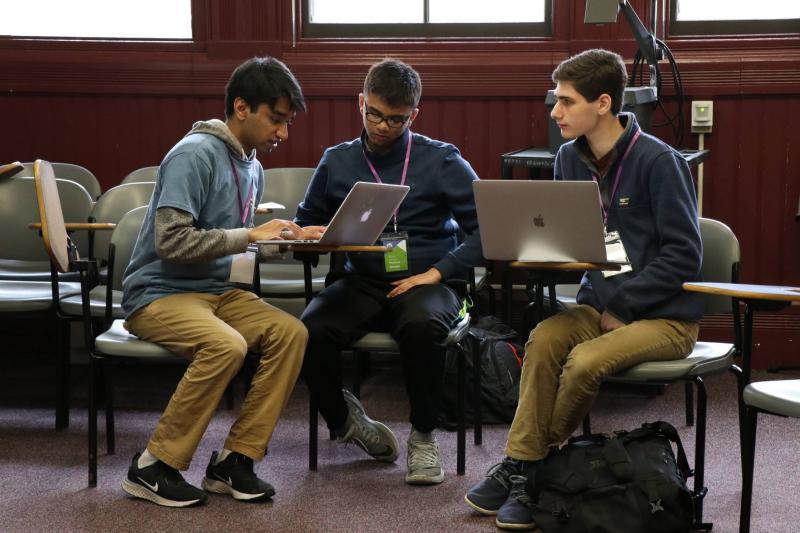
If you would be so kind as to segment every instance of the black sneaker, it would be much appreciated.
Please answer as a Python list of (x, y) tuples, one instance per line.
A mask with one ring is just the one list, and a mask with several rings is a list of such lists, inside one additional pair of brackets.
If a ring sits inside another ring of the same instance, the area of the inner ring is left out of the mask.
[(535, 529), (537, 525), (534, 519), (532, 509), (532, 501), (526, 490), (527, 477), (520, 475), (513, 475), (508, 478), (511, 483), (511, 489), (508, 498), (498, 511), (495, 521), (498, 528), (506, 530), (530, 530)]
[(486, 474), (486, 478), (471, 488), (465, 496), (465, 502), (471, 507), (483, 515), (495, 515), (507, 500), (511, 490), (510, 477), (522, 473), (523, 461), (505, 457), (502, 462), (492, 466)]
[(202, 486), (205, 491), (222, 494), (230, 494), (234, 499), (244, 501), (257, 501), (270, 499), (275, 493), (274, 487), (257, 477), (254, 472), (253, 459), (236, 452), (232, 452), (223, 460), (217, 463), (218, 452), (214, 451), (206, 470), (206, 474), (202, 482)]
[(138, 460), (141, 454), (137, 452), (133, 459), (126, 478), (122, 481), (122, 487), (125, 492), (134, 497), (145, 499), (160, 505), (170, 507), (186, 507), (207, 503), (208, 497), (206, 493), (186, 482), (180, 473), (175, 469), (160, 461), (143, 468), (138, 468)]

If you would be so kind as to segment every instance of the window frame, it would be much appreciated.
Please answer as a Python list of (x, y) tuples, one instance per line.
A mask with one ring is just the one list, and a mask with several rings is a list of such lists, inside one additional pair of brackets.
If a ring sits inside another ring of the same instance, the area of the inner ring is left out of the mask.
[(686, 37), (709, 38), (738, 36), (765, 35), (775, 36), (786, 35), (795, 35), (799, 33), (800, 19), (733, 20), (678, 21), (677, 16), (678, 0), (670, 0), (669, 15), (669, 37)]
[[(553, 29), (553, 0), (545, 0), (545, 22), (511, 23), (432, 23), (428, 22), (401, 24), (347, 24), (313, 23), (309, 21), (309, 0), (299, 0), (300, 13), (300, 36), (304, 39), (335, 39), (376, 40), (410, 38), (420, 38), (447, 41), (456, 39), (491, 40), (507, 38), (551, 38)], [(421, 0), (427, 5), (427, 0)]]

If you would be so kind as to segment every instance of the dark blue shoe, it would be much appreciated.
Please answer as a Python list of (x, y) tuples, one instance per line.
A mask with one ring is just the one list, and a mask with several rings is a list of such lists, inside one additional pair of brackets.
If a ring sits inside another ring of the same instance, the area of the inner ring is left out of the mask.
[(506, 457), (499, 463), (490, 468), (485, 479), (472, 487), (465, 496), (465, 502), (476, 511), (484, 515), (496, 515), (508, 498), (511, 491), (510, 477), (521, 474), (523, 461)]
[(533, 517), (532, 506), (532, 501), (526, 490), (526, 486), (527, 478), (522, 475), (513, 475), (508, 478), (511, 483), (511, 488), (510, 493), (506, 501), (500, 508), (497, 513), (495, 521), (498, 528), (506, 530), (530, 530), (535, 529), (537, 525)]

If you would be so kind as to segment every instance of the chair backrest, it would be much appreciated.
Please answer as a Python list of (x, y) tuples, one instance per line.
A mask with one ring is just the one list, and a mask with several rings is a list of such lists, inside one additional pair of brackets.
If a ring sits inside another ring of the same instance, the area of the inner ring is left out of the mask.
[(111, 235), (111, 244), (113, 252), (113, 264), (109, 265), (109, 281), (113, 290), (122, 290), (122, 281), (125, 270), (130, 261), (137, 238), (147, 212), (148, 206), (145, 205), (134, 209), (126, 213), (117, 224)]
[(122, 181), (121, 184), (144, 182), (155, 182), (158, 172), (159, 166), (147, 166), (133, 171), (126, 176)]
[[(0, 255), (4, 259), (10, 259), (26, 261), (47, 261), (48, 257), (36, 232), (27, 228), (29, 223), (41, 222), (34, 177), (16, 177), (0, 180), (0, 226), (2, 233), (0, 240)], [(69, 180), (55, 179), (63, 219), (68, 222), (87, 222), (93, 203), (89, 193), (79, 184)], [(72, 238), (81, 254), (85, 255), (88, 250), (88, 240), (85, 232), (76, 232)]]
[(255, 224), (258, 225), (276, 218), (292, 220), (296, 213), (297, 207), (302, 201), (315, 170), (314, 168), (301, 167), (265, 168), (265, 185), (260, 202), (276, 202), (284, 205), (286, 210), (279, 210), (267, 215), (257, 215)]
[[(712, 282), (737, 282), (740, 259), (740, 249), (738, 240), (730, 227), (716, 220), (705, 218), (700, 218), (700, 230), (703, 247), (703, 256), (702, 273), (703, 281)], [(730, 297), (716, 296), (706, 296), (705, 314), (732, 312), (732, 301)]]
[[(95, 175), (89, 170), (79, 165), (68, 163), (59, 163), (55, 162), (50, 164), (57, 179), (63, 179), (73, 181), (83, 186), (93, 200), (97, 199), (102, 193), (101, 187), (99, 182)], [(25, 175), (30, 176), (34, 176), (34, 162), (24, 163), (25, 171)]]
[[(126, 213), (136, 208), (149, 204), (155, 184), (154, 182), (133, 182), (119, 185), (108, 190), (97, 200), (92, 211), (91, 216), (94, 222), (111, 223), (118, 223)], [(97, 231), (94, 238), (94, 254), (97, 259), (108, 259), (108, 248), (111, 238), (111, 232), (105, 231)]]

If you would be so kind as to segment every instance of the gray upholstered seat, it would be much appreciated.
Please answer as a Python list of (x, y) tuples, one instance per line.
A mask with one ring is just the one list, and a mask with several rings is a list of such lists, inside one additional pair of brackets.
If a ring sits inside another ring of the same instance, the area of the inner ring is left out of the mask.
[(645, 363), (635, 366), (614, 377), (635, 380), (648, 380), (652, 381), (680, 379), (695, 376), (704, 376), (729, 370), (734, 361), (735, 346), (729, 343), (707, 342), (697, 342), (691, 354), (683, 359)]
[(800, 418), (800, 380), (781, 380), (775, 381), (753, 382), (745, 387), (743, 397), (745, 404), (758, 410), (783, 416)]
[[(52, 308), (52, 289), (51, 282), (37, 281), (0, 280), (0, 312), (9, 312), (22, 313), (47, 310)], [(63, 294), (80, 294), (80, 282), (60, 282), (59, 291)]]
[(173, 353), (157, 344), (141, 340), (137, 337), (127, 331), (124, 327), (124, 320), (119, 319), (114, 321), (109, 329), (98, 336), (95, 340), (95, 348), (100, 353), (117, 357), (126, 357), (146, 359), (177, 358)]
[[(65, 296), (63, 294), (59, 301), (58, 309), (63, 316), (82, 317), (83, 311), (82, 297), (79, 290), (78, 293)], [(91, 289), (90, 294), (90, 303), (91, 315), (96, 318), (101, 318), (105, 316), (106, 310), (106, 305), (107, 285), (99, 285)], [(112, 305), (111, 314), (112, 318), (123, 318), (124, 314), (121, 308), (122, 295), (121, 291), (116, 290), (112, 290)]]

